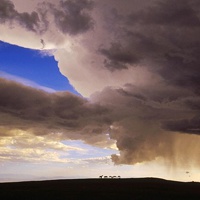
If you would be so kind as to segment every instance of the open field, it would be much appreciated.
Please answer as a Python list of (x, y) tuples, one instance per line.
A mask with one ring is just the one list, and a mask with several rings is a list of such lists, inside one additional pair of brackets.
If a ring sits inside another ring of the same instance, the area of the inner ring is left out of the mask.
[(153, 199), (168, 200), (181, 200), (186, 199), (190, 200), (193, 199), (200, 200), (200, 183), (190, 182), (186, 183), (182, 182), (169, 181), (161, 179), (151, 178), (137, 178), (135, 179), (82, 179), (64, 180), (42, 181), (25, 182), (11, 183), (0, 183), (0, 199), (4, 200), (11, 199), (36, 200), (53, 199), (51, 200), (64, 199), (68, 200), (75, 199), (125, 199), (123, 200), (130, 199), (137, 200), (142, 199), (155, 200)]

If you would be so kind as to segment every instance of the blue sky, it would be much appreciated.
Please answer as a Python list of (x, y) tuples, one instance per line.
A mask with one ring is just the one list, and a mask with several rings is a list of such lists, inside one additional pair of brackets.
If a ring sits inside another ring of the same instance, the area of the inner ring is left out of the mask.
[(69, 91), (73, 93), (78, 94), (69, 83), (68, 79), (59, 72), (58, 64), (55, 60), (53, 55), (43, 53), (42, 51), (34, 50), (29, 49), (6, 43), (1, 41), (0, 44), (0, 71), (11, 75), (37, 83), (38, 85), (53, 89), (57, 91)]

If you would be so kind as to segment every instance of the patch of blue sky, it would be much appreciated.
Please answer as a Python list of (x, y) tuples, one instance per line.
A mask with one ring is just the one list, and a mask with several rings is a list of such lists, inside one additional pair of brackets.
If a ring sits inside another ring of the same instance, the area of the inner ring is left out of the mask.
[[(89, 145), (79, 140), (73, 141), (75, 140), (65, 140), (67, 141), (62, 141), (63, 144), (79, 148), (86, 150), (84, 151), (72, 151), (68, 152), (68, 155), (66, 155), (66, 158), (69, 157), (67, 158), (73, 157), (73, 159), (88, 159), (93, 158), (104, 157), (111, 156), (113, 154), (118, 154), (119, 152), (117, 150), (108, 148), (102, 148), (94, 146)], [(62, 158), (64, 158), (65, 156), (63, 153)]]
[[(70, 84), (67, 78), (61, 74), (57, 65), (58, 64), (54, 57), (49, 54), (44, 54), (39, 51), (20, 47), (15, 45), (13, 45), (0, 41), (0, 76), (9, 79), (10, 74), (10, 79), (14, 79), (15, 76), (17, 81), (20, 79), (26, 80), (35, 83), (35, 86), (38, 85), (42, 87), (52, 89), (56, 91), (68, 91), (73, 93), (78, 94)], [(34, 84), (31, 85), (34, 87)], [(7, 74), (7, 76), (4, 75)]]

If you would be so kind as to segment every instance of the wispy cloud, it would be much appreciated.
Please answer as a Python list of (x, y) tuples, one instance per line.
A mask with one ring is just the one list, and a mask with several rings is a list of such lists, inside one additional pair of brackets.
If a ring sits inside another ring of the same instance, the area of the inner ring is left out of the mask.
[(14, 75), (6, 73), (7, 72), (0, 71), (0, 77), (2, 78), (6, 78), (4, 79), (15, 81), (27, 86), (42, 90), (47, 92), (52, 93), (56, 91), (54, 89), (43, 86), (40, 85), (34, 82), (24, 78)]

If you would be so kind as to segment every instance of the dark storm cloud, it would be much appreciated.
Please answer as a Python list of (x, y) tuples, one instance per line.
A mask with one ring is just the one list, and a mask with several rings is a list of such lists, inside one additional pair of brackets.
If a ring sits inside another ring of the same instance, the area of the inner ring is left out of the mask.
[(39, 90), (24, 86), (14, 82), (0, 79), (0, 108), (1, 120), (0, 125), (5, 127), (8, 129), (17, 129), (27, 130), (31, 129), (35, 134), (42, 135), (48, 134), (51, 132), (70, 132), (69, 137), (74, 138), (82, 139), (87, 141), (94, 140), (95, 137), (103, 133), (107, 129), (111, 122), (108, 116), (109, 111), (108, 109), (97, 104), (91, 104), (86, 100), (82, 98), (67, 92), (49, 93)]
[[(151, 161), (159, 159), (164, 160), (170, 164), (176, 166), (187, 165), (191, 150), (195, 147), (194, 158), (195, 162), (200, 163), (199, 155), (197, 156), (200, 151), (198, 143), (199, 128), (199, 117), (193, 118), (198, 115), (198, 110), (194, 110), (187, 102), (196, 102), (198, 99), (192, 91), (178, 87), (171, 86), (161, 83), (157, 85), (142, 86), (138, 87), (129, 84), (122, 89), (114, 89), (108, 88), (94, 97), (95, 101), (100, 101), (103, 105), (108, 106), (112, 111), (110, 117), (112, 120), (112, 125), (110, 131), (110, 137), (116, 140), (120, 155), (112, 155), (112, 159), (115, 164), (133, 164)], [(188, 142), (193, 145), (187, 147)]]
[(92, 17), (87, 13), (92, 9), (93, 5), (92, 1), (86, 0), (79, 1), (77, 0), (69, 0), (67, 1), (60, 1), (60, 3), (59, 8), (55, 8), (52, 4), (51, 6), (51, 10), (54, 16), (55, 23), (58, 28), (64, 33), (68, 33), (72, 35), (74, 35), (85, 32), (93, 27), (93, 22)]
[(147, 10), (142, 11), (144, 12), (138, 13), (131, 13), (128, 19), (129, 23), (155, 24), (165, 26), (184, 26), (192, 28), (193, 27), (198, 26), (200, 25), (200, 21), (198, 16), (198, 12), (193, 8), (190, 5), (192, 1), (190, 3), (188, 0), (184, 0), (180, 2), (173, 0), (170, 0), (166, 1), (158, 1), (157, 5), (153, 5)]
[(184, 133), (196, 134), (200, 135), (200, 117), (194, 117), (196, 118), (189, 119), (185, 119), (177, 121), (175, 120), (176, 121), (171, 121), (165, 122), (163, 126), (166, 130), (179, 132)]
[(26, 29), (27, 28), (29, 30), (37, 32), (37, 31), (40, 27), (39, 22), (40, 24), (40, 21), (39, 16), (37, 12), (35, 12), (29, 13), (26, 12), (18, 14), (18, 17), (16, 18), (23, 27), (24, 25)]
[(185, 105), (191, 109), (195, 111), (199, 112), (200, 108), (200, 98), (198, 95), (198, 97), (191, 99), (189, 99), (185, 100)]
[(200, 72), (199, 68), (200, 64), (200, 37), (200, 10), (198, 9), (197, 2), (193, 0), (176, 1), (172, 0), (168, 1), (157, 0), (152, 2), (151, 5), (147, 6), (140, 10), (126, 12), (115, 11), (119, 17), (116, 17), (114, 25), (110, 24), (113, 28), (115, 32), (115, 36), (110, 44), (104, 44), (100, 49), (100, 53), (105, 57), (104, 66), (112, 71), (131, 68), (132, 67), (145, 66), (154, 73), (159, 74), (169, 84), (183, 86), (198, 92), (200, 89)]
[(8, 23), (12, 26), (15, 21), (30, 31), (33, 31), (41, 34), (48, 30), (50, 22), (52, 23), (49, 18), (50, 15), (53, 15), (55, 26), (62, 32), (66, 34), (75, 35), (85, 32), (93, 27), (93, 22), (92, 18), (88, 13), (93, 7), (92, 1), (87, 0), (79, 1), (75, 0), (59, 1), (58, 6), (57, 3), (53, 4), (48, 2), (44, 2), (37, 5), (37, 10), (30, 13), (26, 12), (21, 12), (21, 13), (16, 10), (14, 5), (12, 1), (6, 0), (0, 0), (0, 21), (3, 23)]
[(39, 27), (40, 20), (37, 12), (28, 13), (26, 12), (20, 13), (16, 10), (14, 5), (11, 1), (7, 0), (0, 0), (0, 21), (3, 23), (7, 22), (11, 24), (15, 21), (14, 20), (18, 22), (23, 26), (29, 30), (32, 31), (36, 32)]
[[(139, 162), (150, 161), (160, 158), (167, 160), (171, 163), (176, 155), (182, 156), (182, 154), (176, 152), (177, 148), (186, 148), (184, 145), (185, 138), (183, 140), (180, 147), (177, 147), (176, 141), (184, 136), (190, 143), (198, 140), (193, 138), (191, 139), (186, 137), (191, 135), (191, 131), (196, 134), (199, 127), (198, 120), (186, 123), (188, 127), (170, 123), (176, 121), (181, 121), (183, 118), (190, 119), (198, 113), (187, 105), (188, 100), (184, 99), (186, 95), (191, 97), (190, 101), (195, 102), (194, 93), (165, 85), (162, 89), (156, 85), (145, 87), (137, 87), (132, 85), (128, 85), (122, 89), (117, 89), (107, 88), (103, 91), (93, 95), (91, 102), (85, 99), (66, 92), (50, 93), (24, 86), (14, 82), (0, 79), (0, 113), (1, 119), (0, 124), (2, 129), (1, 137), (5, 137), (12, 134), (9, 130), (18, 129), (30, 131), (36, 135), (47, 135), (51, 133), (63, 133), (62, 139), (67, 139), (82, 140), (92, 145), (96, 145), (108, 141), (107, 134), (109, 134), (110, 138), (115, 140), (121, 155), (113, 155), (112, 160), (117, 164), (134, 164)], [(188, 155), (185, 151), (183, 161), (185, 162)], [(176, 165), (181, 165), (182, 161), (177, 161)], [(174, 134), (174, 131), (179, 131), (179, 135)], [(167, 99), (169, 93), (171, 97)], [(187, 134), (180, 134), (181, 133), (189, 133)], [(200, 161), (196, 158), (199, 164)]]
[[(109, 134), (110, 138), (116, 140), (120, 155), (113, 155), (112, 159), (117, 164), (132, 164), (159, 159), (163, 159), (181, 166), (186, 163), (193, 152), (193, 159), (200, 165), (200, 148), (198, 136), (200, 132), (199, 121), (200, 61), (200, 30), (199, 19), (200, 15), (199, 2), (192, 0), (174, 1), (154, 0), (142, 9), (142, 4), (140, 10), (134, 9), (128, 12), (116, 10), (113, 19), (107, 22), (108, 32), (113, 38), (102, 44), (98, 43), (96, 50), (103, 57), (104, 67), (113, 73), (125, 71), (132, 67), (141, 67), (147, 69), (152, 75), (156, 75), (156, 80), (150, 79), (144, 80), (144, 84), (138, 85), (129, 82), (121, 88), (114, 89), (109, 87), (100, 92), (92, 95), (90, 101), (68, 93), (55, 93), (51, 94), (23, 86), (16, 83), (0, 79), (0, 104), (1, 126), (11, 129), (15, 128), (31, 130), (38, 135), (47, 134), (51, 132), (64, 132), (65, 138), (83, 140), (90, 144), (94, 144), (101, 140), (101, 136)], [(47, 14), (52, 15), (57, 28), (63, 33), (73, 35), (81, 34), (93, 28), (93, 21), (89, 13), (93, 6), (90, 1), (67, 0), (69, 1), (60, 1), (57, 6), (50, 3), (39, 4), (45, 9), (38, 11), (44, 22), (48, 26)], [(2, 15), (6, 19), (16, 12), (10, 2)], [(26, 24), (25, 19), (32, 21), (27, 17), (22, 17), (20, 22)], [(135, 1), (127, 1), (132, 9)], [(98, 76), (99, 68), (94, 75)], [(109, 74), (109, 78), (113, 76)]]
[(127, 64), (132, 64), (136, 63), (137, 59), (129, 49), (124, 49), (120, 43), (112, 43), (109, 49), (101, 48), (99, 50), (100, 53), (106, 57), (106, 58), (104, 61), (104, 63), (105, 67), (111, 70), (123, 69), (127, 69), (126, 63)]
[(0, 3), (0, 18), (1, 22), (5, 22), (6, 20), (13, 19), (17, 14), (16, 9), (15, 11), (14, 5), (11, 1), (7, 0), (1, 0)]

